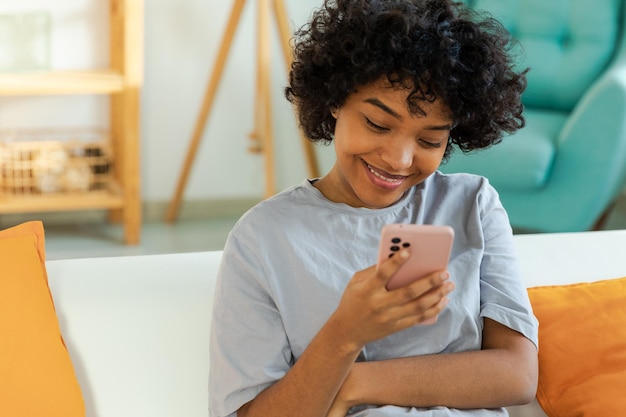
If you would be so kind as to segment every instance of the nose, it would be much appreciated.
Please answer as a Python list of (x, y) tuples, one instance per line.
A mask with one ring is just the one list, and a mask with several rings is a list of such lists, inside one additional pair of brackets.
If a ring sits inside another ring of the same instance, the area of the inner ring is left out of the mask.
[(413, 141), (399, 141), (391, 140), (381, 153), (381, 159), (391, 167), (396, 172), (410, 168), (413, 164), (415, 156), (415, 147)]

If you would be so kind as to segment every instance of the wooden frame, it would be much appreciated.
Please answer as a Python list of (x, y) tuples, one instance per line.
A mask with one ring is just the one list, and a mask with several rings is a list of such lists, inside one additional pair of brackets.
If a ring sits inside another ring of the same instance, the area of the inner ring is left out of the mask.
[[(253, 141), (250, 151), (263, 154), (265, 159), (265, 198), (275, 194), (274, 151), (270, 83), (271, 52), (270, 47), (270, 18), (273, 9), (288, 74), (293, 60), (289, 41), (291, 36), (286, 11), (283, 0), (257, 0), (257, 72), (254, 129), (250, 136)], [(167, 211), (166, 220), (171, 223), (176, 220), (185, 188), (219, 84), (236, 29), (240, 19), (246, 0), (235, 0), (231, 12), (214, 67), (208, 82), (202, 106), (198, 116), (175, 191)], [(319, 174), (317, 159), (312, 143), (300, 132), (309, 176), (318, 178)]]

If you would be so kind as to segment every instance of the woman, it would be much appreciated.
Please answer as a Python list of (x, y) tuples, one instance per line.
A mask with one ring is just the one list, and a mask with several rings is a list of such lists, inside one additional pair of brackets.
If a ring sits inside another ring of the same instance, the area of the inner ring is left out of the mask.
[[(494, 19), (479, 19), (461, 6), (445, 0), (327, 0), (295, 37), (295, 58), (285, 96), (297, 106), (300, 123), (310, 140), (333, 143), (337, 160), (328, 175), (303, 182), (257, 205), (242, 217), (229, 236), (218, 278), (211, 335), (210, 416), (316, 416), (506, 416), (505, 406), (529, 402), (535, 395), (537, 379), (537, 326), (518, 269), (508, 219), (495, 191), (484, 178), (464, 174), (444, 175), (436, 170), (454, 146), (466, 151), (496, 144), (504, 134), (523, 126), (521, 94), (525, 86), (524, 74), (515, 72), (508, 52), (509, 36)], [(407, 250), (374, 268), (381, 227), (390, 223), (450, 225), (456, 232), (449, 267), (390, 292), (385, 284), (409, 255)], [(420, 325), (436, 316), (434, 325)]]

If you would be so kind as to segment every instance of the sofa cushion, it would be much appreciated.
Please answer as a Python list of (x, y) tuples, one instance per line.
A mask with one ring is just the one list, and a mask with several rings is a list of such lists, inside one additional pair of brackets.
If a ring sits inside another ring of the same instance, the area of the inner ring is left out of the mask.
[(0, 351), (0, 415), (16, 417), (44, 416), (49, 417), (77, 417), (85, 415), (83, 400), (70, 358), (62, 338), (57, 318), (48, 286), (45, 264), (44, 232), (42, 222), (29, 222), (0, 232), (0, 260), (2, 272), (0, 276), (0, 334), (2, 338)]
[(528, 87), (524, 95), (524, 103), (529, 107), (570, 111), (574, 107), (584, 93), (609, 63), (618, 38), (621, 0), (607, 0), (599, 2), (595, 0), (548, 1), (542, 0), (465, 0), (475, 9), (487, 11), (500, 20), (522, 46), (518, 53), (518, 68), (531, 68), (528, 74)]
[[(527, 124), (525, 128), (510, 136), (504, 138), (501, 143), (487, 149), (478, 150), (465, 154), (458, 150), (452, 153), (449, 160), (440, 167), (442, 172), (469, 172), (487, 177), (495, 188), (499, 190), (531, 190), (541, 188), (546, 182), (550, 172), (556, 151), (556, 142), (561, 129), (565, 123), (567, 116), (561, 112), (527, 110), (525, 114)], [(504, 171), (508, 175), (501, 175)]]
[(539, 380), (537, 399), (548, 416), (553, 417), (575, 416), (584, 417), (611, 416), (623, 415), (626, 405), (626, 399), (624, 395), (626, 376), (626, 278), (558, 286), (533, 287), (528, 290), (532, 305), (539, 322)]

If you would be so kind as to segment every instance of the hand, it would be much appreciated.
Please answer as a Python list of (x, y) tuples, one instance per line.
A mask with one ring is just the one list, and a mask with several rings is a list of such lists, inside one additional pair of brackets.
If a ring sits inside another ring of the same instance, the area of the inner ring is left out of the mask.
[(377, 340), (425, 321), (436, 316), (447, 305), (447, 296), (454, 287), (453, 283), (448, 281), (449, 275), (447, 271), (437, 272), (420, 279), (407, 286), (390, 291), (385, 288), (386, 284), (391, 277), (408, 258), (408, 249), (382, 263), (378, 269), (374, 266), (357, 272), (350, 281), (333, 316), (341, 328), (340, 337), (357, 349), (372, 341)]
[(354, 363), (342, 385), (336, 395), (326, 417), (345, 417), (349, 411), (354, 406), (359, 405), (358, 403), (353, 397), (357, 388), (356, 384), (357, 384), (358, 373), (354, 372), (359, 368), (360, 363)]
[(345, 417), (349, 411), (350, 407), (345, 404), (338, 401), (338, 398), (336, 398), (328, 412), (326, 416), (327, 417)]

